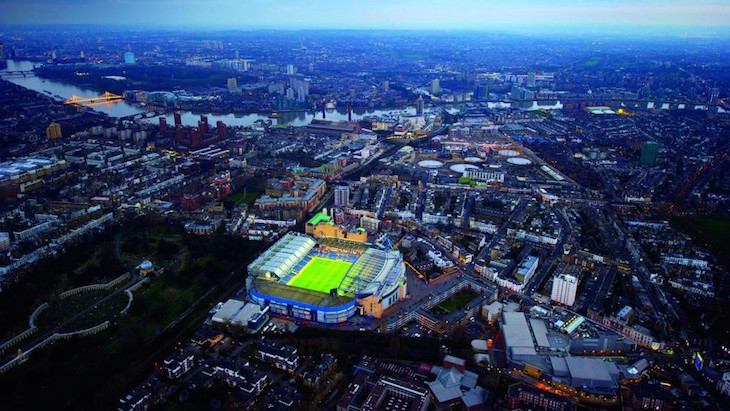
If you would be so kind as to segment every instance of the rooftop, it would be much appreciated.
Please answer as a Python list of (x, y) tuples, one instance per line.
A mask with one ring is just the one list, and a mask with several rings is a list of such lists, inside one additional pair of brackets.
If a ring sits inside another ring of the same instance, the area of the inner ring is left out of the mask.
[(598, 383), (602, 385), (611, 384), (617, 378), (618, 371), (614, 363), (597, 358), (589, 357), (585, 357), (567, 356), (565, 360), (572, 379), (575, 385), (576, 380), (582, 380), (590, 382), (592, 384)]
[(320, 211), (311, 218), (307, 223), (309, 225), (316, 225), (321, 222), (329, 222), (331, 221), (331, 217), (324, 212)]

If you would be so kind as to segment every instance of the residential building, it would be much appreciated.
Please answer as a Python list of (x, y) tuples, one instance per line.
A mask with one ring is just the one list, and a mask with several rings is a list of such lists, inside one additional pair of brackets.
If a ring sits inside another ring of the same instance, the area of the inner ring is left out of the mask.
[(469, 178), (473, 180), (485, 182), (497, 182), (502, 183), (504, 182), (505, 174), (502, 172), (489, 171), (475, 170), (468, 169), (464, 171), (463, 176)]
[(423, 116), (424, 112), (424, 101), (422, 95), (419, 95), (419, 96), (416, 102), (416, 115), (419, 116)]
[(52, 121), (46, 129), (46, 137), (49, 139), (53, 139), (62, 137), (62, 133), (60, 124)]
[(392, 410), (425, 411), (428, 407), (430, 403), (430, 395), (429, 390), (414, 384), (385, 376), (380, 378), (364, 402), (361, 411)]
[(675, 401), (670, 391), (666, 388), (657, 384), (649, 384), (643, 383), (630, 386), (630, 394), (632, 409), (637, 410), (671, 411), (675, 408)]
[(229, 91), (235, 91), (238, 89), (237, 80), (234, 76), (233, 78), (228, 78), (227, 81), (227, 87)]
[(292, 372), (299, 366), (299, 358), (297, 349), (287, 345), (282, 345), (270, 340), (263, 339), (256, 345), (256, 358), (262, 361), (269, 363), (282, 370)]
[(119, 400), (118, 411), (141, 411), (149, 409), (152, 395), (149, 391), (138, 388), (135, 388), (134, 390)]
[(430, 84), (430, 93), (434, 95), (438, 95), (440, 92), (441, 91), (440, 86), (440, 80), (438, 79), (433, 79)]
[(577, 277), (563, 273), (553, 278), (553, 283), (551, 296), (551, 300), (566, 306), (572, 306), (575, 302), (578, 284), (578, 281)]
[(350, 191), (349, 186), (343, 185), (345, 186), (336, 186), (334, 194), (334, 203), (336, 207), (348, 207), (349, 203)]
[(552, 411), (571, 411), (577, 408), (572, 404), (569, 398), (564, 397), (540, 390), (523, 383), (516, 383), (509, 387), (507, 395), (507, 407), (510, 409), (540, 409)]
[(183, 351), (179, 351), (163, 361), (163, 369), (168, 378), (173, 379), (177, 379), (191, 369), (194, 364), (194, 355), (191, 353), (187, 353)]
[(218, 378), (231, 387), (235, 387), (252, 398), (258, 395), (266, 388), (269, 379), (266, 374), (247, 363), (239, 367), (231, 365), (215, 364), (206, 363), (203, 367), (202, 374), (209, 378)]
[(303, 178), (291, 179), (280, 180), (272, 179), (267, 180), (266, 194), (258, 198), (254, 204), (254, 208), (259, 211), (262, 216), (267, 218), (282, 219), (294, 218), (300, 220), (309, 212), (313, 211), (326, 191), (326, 183), (322, 180), (310, 178)]

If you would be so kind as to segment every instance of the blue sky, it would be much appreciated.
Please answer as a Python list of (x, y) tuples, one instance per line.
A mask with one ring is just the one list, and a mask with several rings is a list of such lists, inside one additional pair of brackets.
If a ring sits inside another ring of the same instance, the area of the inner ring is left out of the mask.
[(644, 0), (625, 1), (597, 0), (590, 1), (568, 0), (523, 0), (503, 1), (479, 0), (184, 0), (0, 0), (0, 24), (98, 24), (180, 26), (211, 26), (253, 28), (318, 28), (455, 29), (498, 29), (514, 27), (563, 26), (611, 27), (628, 25), (633, 26), (674, 26), (715, 28), (730, 26), (730, 0)]

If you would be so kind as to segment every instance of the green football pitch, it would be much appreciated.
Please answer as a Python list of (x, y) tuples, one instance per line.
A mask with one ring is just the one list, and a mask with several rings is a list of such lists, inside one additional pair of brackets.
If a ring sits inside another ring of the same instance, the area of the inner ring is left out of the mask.
[(339, 261), (317, 257), (313, 257), (300, 271), (299, 274), (292, 278), (286, 285), (320, 292), (329, 293), (331, 289), (338, 287), (346, 274), (352, 263), (343, 261)]

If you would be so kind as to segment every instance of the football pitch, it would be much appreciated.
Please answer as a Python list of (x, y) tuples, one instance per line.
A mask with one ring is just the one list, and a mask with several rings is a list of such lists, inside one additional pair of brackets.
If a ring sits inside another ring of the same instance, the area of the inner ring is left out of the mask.
[(338, 287), (350, 267), (353, 263), (342, 261), (332, 260), (319, 257), (313, 257), (311, 261), (306, 264), (295, 277), (293, 277), (286, 285), (320, 292), (329, 293), (331, 289)]

